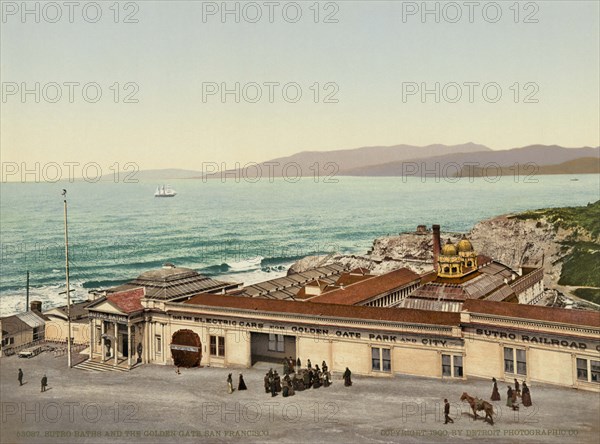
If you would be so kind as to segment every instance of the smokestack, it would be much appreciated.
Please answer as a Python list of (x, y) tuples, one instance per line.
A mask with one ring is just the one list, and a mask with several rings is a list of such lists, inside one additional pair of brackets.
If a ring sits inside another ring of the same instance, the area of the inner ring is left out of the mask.
[(432, 226), (433, 236), (433, 255), (434, 269), (437, 273), (438, 269), (438, 260), (440, 252), (441, 245), (440, 234), (440, 225), (434, 225)]
[(31, 301), (30, 307), (31, 311), (35, 311), (40, 312), (42, 311), (42, 302), (40, 301)]

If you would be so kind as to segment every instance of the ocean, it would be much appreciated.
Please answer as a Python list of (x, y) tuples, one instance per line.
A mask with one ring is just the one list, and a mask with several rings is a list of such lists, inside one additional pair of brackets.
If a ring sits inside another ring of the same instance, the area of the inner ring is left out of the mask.
[(125, 183), (100, 182), (48, 183), (2, 183), (0, 189), (0, 239), (1, 247), (0, 314), (4, 316), (25, 310), (26, 272), (30, 271), (30, 299), (43, 301), (44, 309), (65, 304), (65, 291), (63, 206), (62, 189), (68, 189), (70, 274), (75, 300), (85, 300), (88, 291), (117, 285), (168, 262), (221, 279), (250, 284), (284, 275), (294, 261), (307, 255), (336, 252), (365, 254), (376, 237), (414, 230), (418, 224), (440, 224), (443, 231), (467, 231), (480, 220), (506, 213), (549, 207), (583, 205), (600, 199), (600, 175), (553, 175), (534, 177), (532, 182), (524, 177), (503, 177), (496, 181), (489, 179), (454, 179), (383, 177), (337, 177), (337, 183), (316, 182), (310, 177), (292, 183), (283, 179), (261, 180), (255, 183), (213, 180), (173, 180), (168, 183), (179, 193), (173, 198), (155, 198), (153, 194), (158, 184), (153, 182)]

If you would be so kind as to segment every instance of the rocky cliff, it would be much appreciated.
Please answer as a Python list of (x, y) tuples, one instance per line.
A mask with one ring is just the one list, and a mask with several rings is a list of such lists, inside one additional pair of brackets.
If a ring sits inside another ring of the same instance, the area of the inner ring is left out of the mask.
[[(522, 266), (543, 266), (545, 270), (545, 286), (550, 289), (563, 288), (558, 285), (564, 261), (570, 256), (579, 243), (591, 243), (600, 245), (600, 239), (579, 226), (565, 228), (555, 220), (536, 213), (535, 218), (529, 218), (523, 215), (504, 215), (477, 223), (467, 235), (478, 253), (488, 256), (517, 270)], [(343, 264), (350, 268), (359, 267), (367, 268), (377, 275), (402, 267), (406, 267), (418, 273), (423, 273), (433, 269), (433, 242), (431, 234), (404, 233), (399, 235), (379, 238), (375, 239), (371, 250), (363, 255), (349, 255), (335, 254), (327, 256), (313, 256), (305, 258), (293, 264), (288, 273), (300, 272), (306, 269), (335, 262)], [(441, 232), (442, 244), (449, 238), (455, 243), (462, 234)]]

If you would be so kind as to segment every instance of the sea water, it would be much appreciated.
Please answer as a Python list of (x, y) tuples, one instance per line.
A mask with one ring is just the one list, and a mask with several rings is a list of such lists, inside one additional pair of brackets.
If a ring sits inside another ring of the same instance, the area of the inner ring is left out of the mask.
[(72, 183), (3, 183), (0, 188), (0, 235), (1, 251), (0, 312), (2, 316), (25, 310), (26, 272), (30, 271), (30, 300), (41, 300), (46, 308), (65, 303), (65, 262), (62, 188), (67, 188), (70, 253), (70, 276), (75, 300), (85, 300), (88, 291), (118, 285), (167, 262), (224, 280), (250, 284), (284, 275), (294, 261), (308, 255), (337, 252), (363, 254), (369, 249), (374, 238), (414, 230), (418, 224), (440, 224), (443, 231), (468, 231), (478, 221), (501, 214), (548, 207), (583, 205), (600, 199), (600, 175), (550, 175), (531, 178), (515, 177), (460, 179), (381, 177), (337, 177), (333, 183), (306, 177), (296, 182), (279, 179), (251, 182), (244, 180), (171, 180), (170, 184), (179, 193), (173, 198), (154, 198), (157, 183), (76, 182)]

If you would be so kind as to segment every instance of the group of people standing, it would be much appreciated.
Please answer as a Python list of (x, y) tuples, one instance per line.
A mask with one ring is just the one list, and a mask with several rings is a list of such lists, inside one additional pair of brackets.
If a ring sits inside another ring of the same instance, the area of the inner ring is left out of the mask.
[[(233, 385), (232, 374), (230, 373), (229, 372), (227, 380), (228, 394), (232, 394), (235, 389), (234, 389)], [(238, 391), (247, 390), (247, 387), (243, 378), (243, 376), (241, 372), (239, 375), (238, 386)]]
[[(271, 369), (264, 375), (264, 385), (265, 393), (270, 393), (273, 398), (281, 393), (283, 397), (294, 396), (296, 391), (302, 391), (311, 388), (329, 387), (332, 383), (331, 374), (325, 361), (322, 362), (321, 369), (318, 364), (313, 368), (311, 361), (307, 358), (306, 368), (302, 368), (300, 357), (295, 360), (291, 357), (285, 357), (282, 362), (284, 375), (283, 380), (276, 370)], [(347, 366), (343, 376), (345, 386), (348, 387), (352, 385), (351, 372)], [(230, 373), (227, 379), (227, 385), (228, 393), (231, 394), (235, 391), (233, 384), (232, 374)], [(238, 390), (248, 390), (241, 372), (239, 375)]]
[[(41, 379), (41, 392), (45, 392), (47, 389), (48, 383), (48, 379), (45, 373)], [(20, 367), (18, 370), (18, 376), (19, 386), (23, 386), (24, 373)]]
[(264, 387), (266, 393), (271, 393), (272, 398), (281, 392), (283, 397), (294, 396), (296, 391), (302, 391), (311, 388), (328, 387), (332, 384), (331, 375), (325, 361), (322, 362), (321, 368), (317, 365), (313, 368), (311, 361), (308, 358), (306, 368), (302, 368), (300, 357), (294, 361), (292, 357), (284, 358), (282, 363), (284, 376), (282, 382), (280, 377), (276, 370), (271, 369), (266, 374), (264, 378)]
[[(512, 386), (507, 386), (507, 399), (506, 406), (511, 408), (514, 410), (518, 410), (518, 398), (519, 396), (524, 407), (528, 407), (532, 405), (530, 390), (525, 381), (522, 382), (522, 389), (516, 377), (514, 380), (514, 390)], [(500, 401), (501, 399), (498, 389), (496, 378), (492, 378), (493, 384), (493, 388), (491, 398), (492, 401)]]

